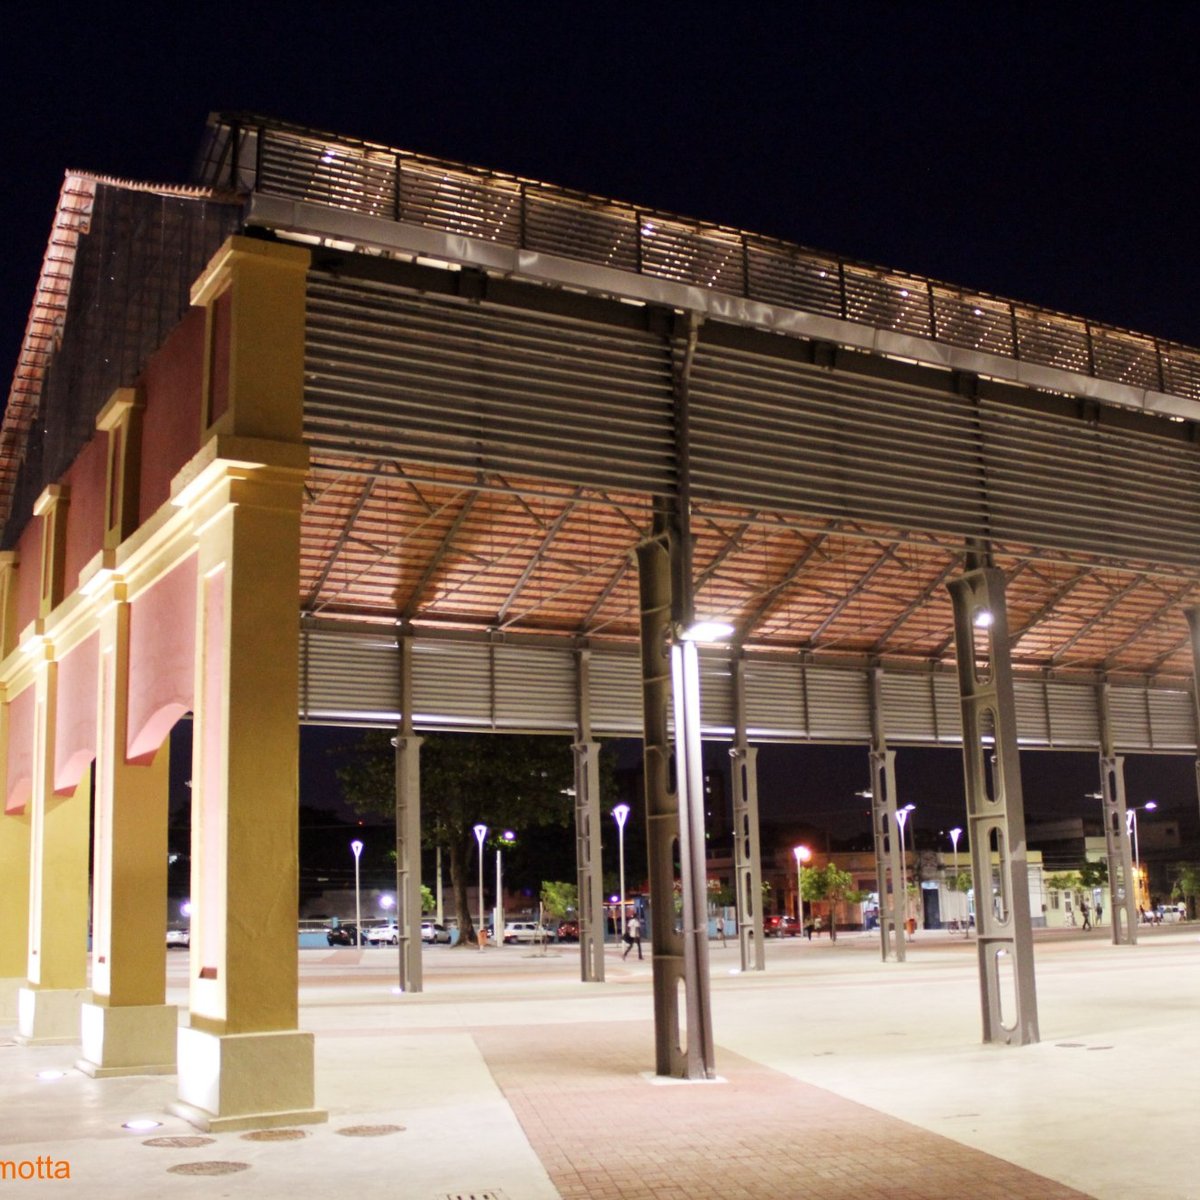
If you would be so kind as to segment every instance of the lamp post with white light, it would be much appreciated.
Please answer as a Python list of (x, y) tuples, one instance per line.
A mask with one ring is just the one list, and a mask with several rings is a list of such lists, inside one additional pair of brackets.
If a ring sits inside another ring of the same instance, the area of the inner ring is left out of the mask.
[(797, 870), (797, 916), (800, 933), (803, 937), (804, 929), (804, 906), (802, 885), (804, 864), (811, 860), (812, 852), (808, 846), (803, 844), (794, 847), (793, 852), (796, 860)]
[(1127, 833), (1131, 835), (1134, 858), (1134, 875), (1138, 907), (1142, 905), (1142, 879), (1140, 867), (1140, 856), (1138, 842), (1138, 824), (1137, 815), (1138, 811), (1154, 811), (1157, 807), (1157, 802), (1152, 800), (1142, 805), (1129, 807), (1126, 811), (1126, 819)]
[[(955, 890), (959, 891), (959, 875), (958, 842), (963, 830), (959, 827), (954, 827), (949, 832), (953, 846), (953, 867), (955, 883)], [(969, 913), (964, 915), (964, 927), (969, 933)]]
[(483, 847), (489, 828), (484, 824), (477, 824), (472, 828), (478, 844), (478, 882), (479, 894), (478, 898), (479, 914), (479, 928), (477, 932), (477, 943), (481, 952), (484, 944), (485, 930)]
[(901, 892), (904, 899), (904, 915), (906, 929), (910, 918), (907, 890), (907, 863), (905, 845), (905, 828), (909, 814), (916, 809), (911, 803), (897, 810), (896, 817), (900, 835), (901, 879)]
[(630, 806), (622, 803), (614, 807), (612, 814), (617, 823), (619, 835), (619, 854), (620, 932), (622, 938), (626, 931), (625, 891), (624, 829), (630, 810)]
[(360, 881), (360, 858), (363, 848), (363, 842), (354, 839), (351, 843), (351, 849), (354, 857), (355, 867), (356, 930), (356, 944), (361, 947), (362, 941)]
[(512, 830), (505, 830), (498, 838), (499, 844), (496, 851), (496, 898), (494, 914), (494, 936), (498, 945), (503, 945), (504, 939), (504, 918), (502, 880), (502, 849), (515, 844), (516, 836)]

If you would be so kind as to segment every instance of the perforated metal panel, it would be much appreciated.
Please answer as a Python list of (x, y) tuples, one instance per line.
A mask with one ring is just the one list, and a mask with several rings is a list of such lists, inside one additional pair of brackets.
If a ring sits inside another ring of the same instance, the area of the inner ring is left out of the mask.
[(1111, 688), (1110, 693), (1110, 708), (1115, 746), (1121, 750), (1148, 750), (1153, 748), (1148, 705), (1145, 690), (1129, 688)]
[(310, 275), (306, 346), (305, 441), (320, 452), (500, 472), (518, 471), (547, 479), (664, 494), (673, 485), (673, 431), (670, 402), (670, 363), (664, 340), (634, 331), (452, 298), (423, 296), (389, 285), (338, 279), (320, 272)]
[(731, 736), (734, 724), (732, 667), (727, 654), (701, 653), (700, 658), (701, 720), (702, 730), (706, 736)]
[(1189, 692), (1160, 690), (1147, 691), (1147, 702), (1153, 743), (1155, 750), (1190, 749), (1196, 745), (1196, 731), (1193, 698)]
[(952, 673), (945, 673), (934, 676), (934, 692), (937, 723), (937, 739), (939, 743), (962, 743), (962, 712), (957, 679)]
[(590, 663), (590, 700), (593, 729), (596, 733), (641, 735), (643, 711), (640, 658), (632, 653), (594, 653)]
[(417, 639), (414, 644), (413, 668), (414, 720), (425, 725), (468, 728), (491, 725), (493, 712), (493, 682), (490, 646), (482, 642), (457, 642)]
[(1050, 718), (1051, 743), (1057, 747), (1078, 747), (1097, 748), (1099, 744), (1099, 718), (1095, 689), (1090, 684), (1074, 685), (1056, 681), (1048, 681), (1045, 686)]
[(1018, 745), (1049, 746), (1051, 742), (1050, 722), (1044, 686), (1041, 680), (1014, 680), (1014, 699)]

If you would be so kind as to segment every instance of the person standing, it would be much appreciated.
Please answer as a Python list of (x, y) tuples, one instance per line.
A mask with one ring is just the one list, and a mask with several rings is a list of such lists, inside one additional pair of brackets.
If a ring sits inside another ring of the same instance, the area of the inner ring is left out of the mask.
[(639, 960), (643, 959), (640, 931), (640, 922), (637, 916), (631, 916), (627, 921), (625, 934), (624, 938), (626, 945), (622, 958), (626, 958), (631, 950), (636, 946)]

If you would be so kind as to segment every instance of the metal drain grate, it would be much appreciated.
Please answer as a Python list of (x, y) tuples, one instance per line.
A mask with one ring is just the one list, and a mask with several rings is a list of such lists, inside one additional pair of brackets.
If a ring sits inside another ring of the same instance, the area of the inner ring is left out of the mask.
[(258, 1142), (275, 1142), (301, 1140), (308, 1136), (304, 1130), (285, 1128), (266, 1129), (247, 1132), (240, 1135), (242, 1140)]
[(199, 1176), (216, 1176), (236, 1173), (249, 1169), (249, 1164), (240, 1162), (215, 1160), (213, 1161), (178, 1164), (167, 1168), (168, 1172), (180, 1175)]
[(475, 1191), (452, 1193), (447, 1193), (439, 1196), (437, 1200), (506, 1200), (502, 1192), (493, 1190), (486, 1191)]
[(146, 1146), (162, 1148), (192, 1148), (214, 1144), (216, 1140), (215, 1138), (196, 1135), (171, 1135), (155, 1137), (145, 1140), (141, 1143)]
[(380, 1125), (359, 1125), (347, 1127), (334, 1131), (340, 1135), (351, 1137), (376, 1137), (404, 1131), (406, 1127), (399, 1125), (384, 1124)]

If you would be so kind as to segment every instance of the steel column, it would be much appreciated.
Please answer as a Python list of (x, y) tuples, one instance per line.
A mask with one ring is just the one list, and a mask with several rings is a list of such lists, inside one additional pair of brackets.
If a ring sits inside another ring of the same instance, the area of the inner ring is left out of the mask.
[(401, 720), (395, 739), (396, 839), (396, 882), (397, 928), (399, 951), (399, 987), (403, 993), (423, 992), (421, 924), (422, 920), (421, 894), (420, 750), (423, 738), (414, 735), (412, 685), (413, 639), (409, 633), (399, 637), (400, 665)]
[(671, 783), (672, 752), (668, 720), (671, 697), (671, 587), (670, 564), (665, 536), (659, 536), (638, 546), (641, 665), (644, 715), (644, 767), (648, 866), (650, 895), (656, 1074), (686, 1078), (687, 1064), (683, 1051), (678, 1006), (679, 985), (685, 976), (683, 939), (675, 924), (674, 859), (680, 836), (679, 808)]
[(590, 651), (577, 651), (578, 737), (573, 747), (574, 759), (575, 826), (581, 981), (586, 982), (605, 982), (604, 954), (606, 925), (604, 909), (601, 851), (602, 845), (602, 820), (600, 811), (599, 746), (592, 738), (589, 703), (590, 685)]
[(1097, 686), (1097, 705), (1099, 717), (1101, 794), (1109, 882), (1113, 945), (1136, 944), (1138, 916), (1137, 905), (1137, 889), (1133, 871), (1123, 769), (1123, 757), (1116, 755), (1111, 714), (1109, 684), (1103, 682)]
[(881, 954), (883, 961), (905, 961), (904, 919), (907, 914), (906, 873), (895, 832), (898, 828), (894, 761), (896, 752), (887, 750), (882, 705), (882, 668), (875, 664), (869, 669), (871, 741), (870, 756), (872, 821), (879, 904)]
[(1028, 886), (1027, 858), (1003, 572), (991, 566), (977, 566), (949, 585), (954, 608), (956, 653), (962, 713), (967, 816), (975, 894), (984, 1042), (1023, 1044), (1039, 1041)]
[(762, 919), (762, 889), (759, 817), (756, 764), (757, 748), (749, 745), (746, 731), (745, 708), (745, 659), (740, 652), (732, 662), (733, 702), (735, 721), (735, 741), (730, 753), (732, 761), (733, 839), (734, 869), (741, 971), (765, 969), (765, 950)]

